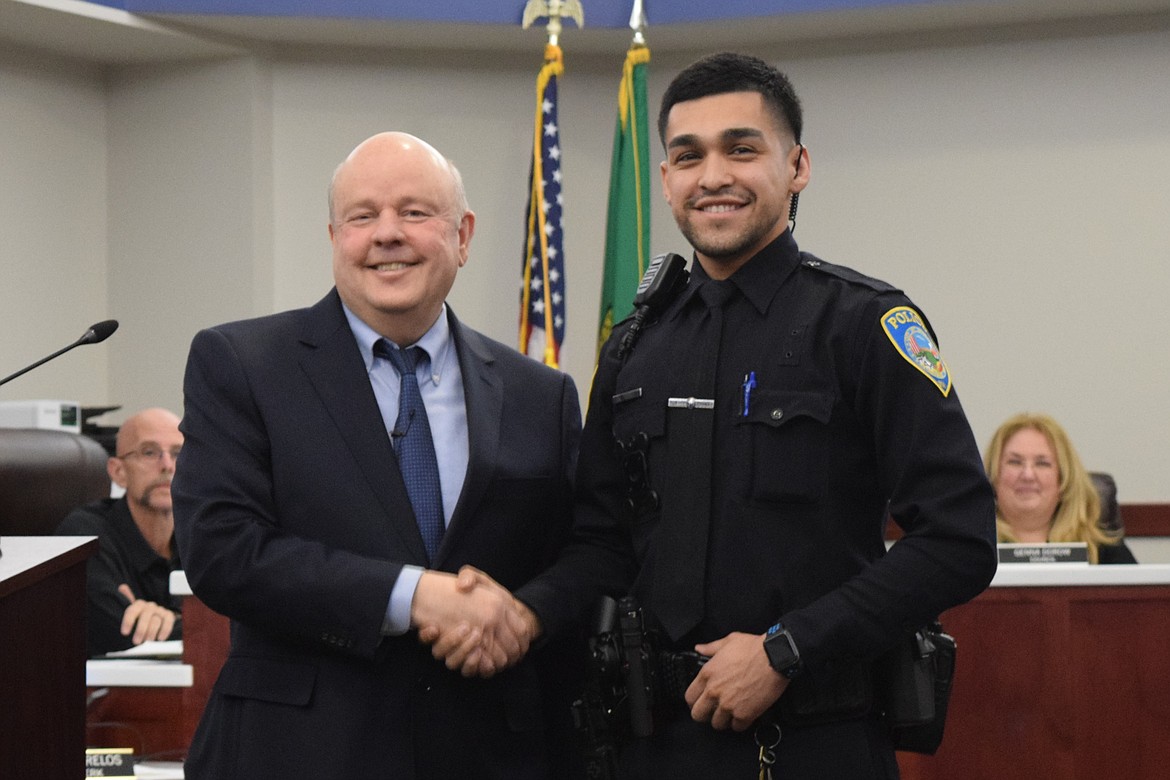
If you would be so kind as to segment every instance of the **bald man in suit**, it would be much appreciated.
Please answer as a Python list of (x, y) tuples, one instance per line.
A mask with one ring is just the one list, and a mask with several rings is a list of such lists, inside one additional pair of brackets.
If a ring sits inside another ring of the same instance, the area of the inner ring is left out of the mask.
[[(232, 620), (232, 648), (206, 709), (185, 768), (187, 778), (311, 777), (316, 778), (548, 778), (564, 776), (565, 720), (563, 661), (555, 646), (528, 649), (525, 629), (531, 613), (509, 595), (552, 561), (569, 528), (571, 481), (581, 423), (573, 380), (465, 327), (444, 301), (466, 260), (475, 224), (456, 168), (427, 143), (404, 133), (382, 133), (366, 140), (338, 167), (329, 192), (335, 288), (313, 307), (200, 331), (191, 345), (185, 381), (184, 450), (173, 487), (177, 540), (194, 594)], [(426, 548), (394, 447), (403, 373), (390, 352), (422, 347), (416, 373), (437, 458), (442, 502), (442, 537), (432, 554)], [(449, 670), (419, 638), (419, 628), (459, 635), (476, 648), (478, 678)], [(472, 566), (487, 586), (456, 590), (456, 572)]]

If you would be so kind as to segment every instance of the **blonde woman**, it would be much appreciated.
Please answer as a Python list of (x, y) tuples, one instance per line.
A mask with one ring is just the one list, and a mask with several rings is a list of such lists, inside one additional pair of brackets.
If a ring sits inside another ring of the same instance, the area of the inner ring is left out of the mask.
[(1066, 432), (1054, 419), (1046, 415), (1024, 413), (1008, 418), (995, 433), (985, 456), (985, 466), (996, 493), (998, 538), (1000, 542), (1040, 543), (1045, 542), (1087, 542), (1090, 563), (1137, 563), (1117, 532), (1107, 530), (1100, 525), (1100, 498)]

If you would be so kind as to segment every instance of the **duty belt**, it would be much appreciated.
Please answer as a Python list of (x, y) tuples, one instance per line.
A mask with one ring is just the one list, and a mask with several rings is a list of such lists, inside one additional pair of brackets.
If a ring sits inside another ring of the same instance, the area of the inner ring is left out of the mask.
[(677, 652), (660, 650), (655, 653), (654, 664), (654, 671), (656, 686), (656, 698), (658, 704), (670, 706), (677, 705), (686, 706), (685, 692), (709, 657), (693, 652)]
[[(855, 665), (834, 674), (806, 675), (791, 681), (785, 692), (769, 712), (774, 721), (783, 726), (809, 726), (862, 717), (876, 712), (873, 675), (868, 665)], [(654, 653), (655, 701), (660, 712), (677, 715), (688, 709), (685, 699), (686, 690), (709, 658), (694, 652), (679, 652), (659, 650)]]

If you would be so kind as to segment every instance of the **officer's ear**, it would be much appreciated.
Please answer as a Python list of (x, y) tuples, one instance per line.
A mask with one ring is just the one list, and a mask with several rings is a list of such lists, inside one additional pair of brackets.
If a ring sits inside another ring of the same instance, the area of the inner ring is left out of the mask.
[(789, 192), (799, 193), (808, 185), (810, 178), (811, 166), (808, 148), (798, 142), (790, 153), (790, 163), (793, 167), (793, 176)]
[(796, 218), (800, 193), (808, 183), (810, 167), (806, 148), (798, 142), (794, 147), (796, 153), (792, 162), (794, 170), (790, 191), (790, 202), (788, 216), (789, 231), (794, 233), (796, 224)]

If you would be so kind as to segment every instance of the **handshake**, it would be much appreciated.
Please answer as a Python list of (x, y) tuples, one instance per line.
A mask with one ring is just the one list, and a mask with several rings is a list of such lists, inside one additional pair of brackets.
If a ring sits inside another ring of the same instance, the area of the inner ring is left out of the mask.
[(530, 645), (541, 633), (540, 621), (532, 611), (487, 574), (471, 566), (463, 566), (457, 575), (429, 570), (421, 576), (411, 607), (411, 624), (418, 629), (420, 641), (430, 645), (434, 656), (452, 670), (459, 670), (464, 677), (489, 677), (517, 663), (527, 652)]

